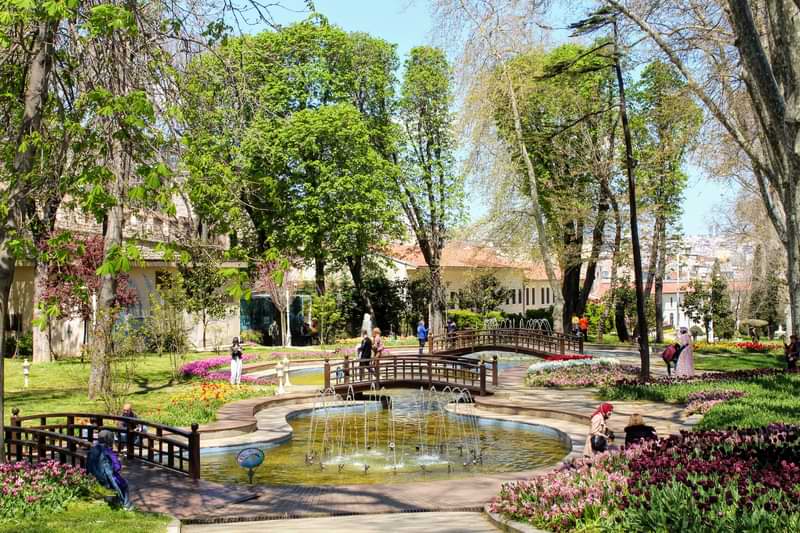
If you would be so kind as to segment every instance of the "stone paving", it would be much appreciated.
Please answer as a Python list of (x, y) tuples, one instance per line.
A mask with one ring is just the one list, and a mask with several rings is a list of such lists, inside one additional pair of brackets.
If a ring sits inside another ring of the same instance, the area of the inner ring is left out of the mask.
[[(502, 482), (528, 478), (553, 467), (528, 471), (437, 481), (384, 485), (304, 486), (226, 486), (205, 482), (196, 482), (152, 468), (131, 464), (126, 470), (133, 486), (133, 500), (139, 509), (166, 512), (193, 523), (226, 520), (269, 520), (288, 518), (367, 514), (406, 513), (413, 511), (478, 511), (497, 494)], [(573, 445), (569, 457), (581, 456), (589, 418), (599, 402), (591, 390), (529, 389), (522, 384), (528, 363), (503, 371), (495, 395), (477, 399), (474, 409), (479, 416), (552, 427), (566, 434)], [(257, 411), (258, 401), (230, 410), (239, 417), (255, 417), (259, 430), (247, 436), (225, 436), (214, 440), (203, 437), (202, 446), (221, 446), (288, 438), (292, 429), (286, 422), (286, 414), (308, 407), (308, 393), (294, 393), (294, 405), (278, 405)], [(695, 420), (684, 418), (681, 407), (647, 402), (615, 402), (615, 415), (611, 421), (611, 428), (620, 435), (630, 413), (640, 412), (662, 435), (690, 427)], [(365, 531), (387, 518), (375, 516), (359, 523), (359, 530)], [(257, 529), (233, 529), (229, 523), (222, 526), (208, 526), (210, 531), (253, 531)], [(441, 514), (424, 513), (428, 525)], [(428, 526), (425, 531), (450, 531)], [(342, 518), (343, 529), (350, 522)], [(279, 523), (270, 521), (269, 530)], [(390, 531), (407, 531), (390, 527)], [(237, 528), (250, 526), (237, 524)]]
[(279, 531), (283, 533), (305, 533), (317, 531), (323, 531), (327, 533), (351, 533), (356, 531), (360, 533), (427, 533), (434, 531), (441, 533), (489, 533), (498, 531), (484, 514), (476, 512), (442, 512), (440, 513), (412, 513), (371, 515), (367, 518), (362, 515), (265, 521), (260, 521), (202, 525), (185, 525), (181, 530), (191, 533), (253, 533), (267, 531)]

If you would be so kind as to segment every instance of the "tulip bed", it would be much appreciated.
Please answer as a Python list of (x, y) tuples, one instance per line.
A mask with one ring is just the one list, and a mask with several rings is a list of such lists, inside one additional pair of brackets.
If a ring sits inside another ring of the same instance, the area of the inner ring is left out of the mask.
[(53, 460), (33, 465), (23, 462), (0, 464), (0, 520), (31, 518), (45, 512), (60, 511), (71, 501), (87, 496), (94, 482), (82, 469), (61, 464)]
[(602, 454), (590, 460), (582, 459), (560, 469), (529, 480), (505, 484), (490, 508), (495, 512), (552, 531), (679, 531), (683, 533), (727, 531), (800, 531), (800, 426), (771, 425), (760, 429), (688, 432), (621, 451)]
[(669, 379), (664, 378), (642, 383), (635, 379), (621, 380), (601, 388), (600, 395), (606, 400), (644, 400), (686, 404), (692, 401), (691, 394), (736, 390), (744, 394), (729, 398), (712, 406), (697, 425), (697, 429), (721, 429), (730, 427), (745, 428), (757, 428), (773, 423), (800, 423), (800, 374), (771, 369), (699, 374), (693, 378)]
[(605, 359), (579, 359), (575, 360), (554, 361), (534, 364), (529, 367), (526, 382), (530, 387), (565, 388), (600, 387), (625, 379), (633, 379), (639, 372), (639, 368), (634, 366), (618, 364), (615, 360)]

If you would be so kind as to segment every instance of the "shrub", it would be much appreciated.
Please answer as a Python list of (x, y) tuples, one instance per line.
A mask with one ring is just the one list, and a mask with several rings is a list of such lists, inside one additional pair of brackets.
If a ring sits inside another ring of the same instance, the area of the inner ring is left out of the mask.
[(248, 342), (258, 344), (263, 344), (263, 336), (262, 332), (254, 330), (245, 330), (240, 333), (240, 338), (242, 342)]
[(459, 330), (468, 329), (480, 329), (483, 327), (484, 321), (480, 314), (470, 310), (452, 310), (448, 312), (448, 318), (452, 318)]
[(82, 469), (52, 461), (48, 461), (35, 464), (20, 462), (0, 464), (0, 520), (15, 520), (32, 518), (44, 513), (59, 511), (65, 508), (68, 503), (79, 498), (87, 496), (94, 485), (93, 480)]

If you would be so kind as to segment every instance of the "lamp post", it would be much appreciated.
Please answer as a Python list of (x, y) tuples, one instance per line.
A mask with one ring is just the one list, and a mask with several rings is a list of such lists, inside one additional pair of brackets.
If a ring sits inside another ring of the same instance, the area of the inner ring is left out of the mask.
[(283, 365), (279, 362), (276, 368), (276, 372), (278, 383), (278, 387), (277, 394), (280, 395), (284, 394), (286, 392), (284, 386), (284, 372)]
[(287, 356), (284, 356), (283, 360), (284, 374), (284, 383), (286, 387), (287, 387), (291, 386), (290, 377), (290, 371), (289, 373), (290, 365), (289, 360)]
[(29, 379), (31, 363), (29, 362), (27, 358), (25, 358), (23, 362), (22, 366), (24, 381), (24, 388), (28, 388), (29, 386)]

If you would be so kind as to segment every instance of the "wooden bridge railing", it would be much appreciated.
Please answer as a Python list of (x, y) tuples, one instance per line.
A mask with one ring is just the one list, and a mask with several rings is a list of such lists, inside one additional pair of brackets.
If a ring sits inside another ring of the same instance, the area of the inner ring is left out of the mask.
[(200, 444), (197, 424), (192, 424), (191, 431), (184, 430), (133, 418), (105, 414), (77, 413), (40, 414), (20, 417), (18, 409), (13, 409), (10, 425), (5, 426), (5, 439), (6, 455), (12, 460), (33, 462), (51, 459), (62, 463), (85, 467), (86, 454), (101, 430), (109, 430), (115, 434), (115, 447), (122, 456), (129, 460), (134, 459), (198, 479), (200, 475)]
[(432, 386), (443, 387), (448, 386), (465, 388), (482, 396), (487, 394), (487, 383), (496, 386), (498, 382), (498, 361), (496, 355), (489, 362), (471, 359), (443, 359), (425, 356), (386, 356), (376, 359), (351, 359), (346, 355), (343, 361), (332, 362), (326, 359), (323, 372), (325, 388), (367, 387), (374, 383), (378, 386), (407, 385)]
[(459, 353), (475, 351), (482, 349), (501, 348), (545, 354), (555, 354), (562, 355), (570, 353), (583, 354), (583, 337), (518, 328), (514, 329), (496, 329), (463, 330), (450, 334), (434, 335), (429, 337), (428, 349), (431, 355), (442, 353)]

